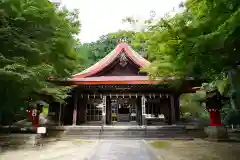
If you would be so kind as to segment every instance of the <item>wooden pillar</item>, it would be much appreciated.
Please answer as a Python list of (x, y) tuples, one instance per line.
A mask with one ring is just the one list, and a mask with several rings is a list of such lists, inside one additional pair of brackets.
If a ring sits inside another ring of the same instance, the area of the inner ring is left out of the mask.
[(112, 109), (111, 106), (112, 108), (111, 104), (111, 100), (110, 96), (107, 96), (106, 99), (106, 124), (112, 124)]
[(169, 113), (168, 120), (168, 124), (171, 125), (174, 123), (175, 123), (176, 116), (175, 115), (175, 109), (174, 96), (173, 95), (169, 95), (168, 97), (169, 101), (168, 99), (169, 103), (168, 102), (169, 105), (168, 106), (169, 110), (168, 115)]
[(180, 121), (180, 110), (179, 99), (180, 95), (175, 95), (174, 98), (174, 103), (175, 113), (175, 117), (176, 121)]
[(137, 98), (137, 120), (139, 125), (142, 125), (142, 111), (141, 98), (139, 95)]
[(74, 102), (73, 115), (73, 121), (72, 125), (76, 125), (77, 119), (77, 112), (78, 104), (78, 100), (79, 96), (78, 96), (77, 92), (74, 92)]
[(76, 121), (77, 125), (79, 125), (85, 123), (86, 121), (85, 116), (86, 116), (85, 112), (86, 114), (86, 98), (83, 94), (82, 96), (80, 96), (78, 100), (77, 115), (77, 123)]
[(61, 114), (62, 112), (61, 117), (61, 125), (64, 125), (65, 113), (66, 104), (62, 104), (62, 109), (61, 107), (62, 111)]
[(61, 121), (62, 111), (62, 104), (60, 103), (59, 102), (60, 106), (59, 104), (59, 109), (58, 122), (59, 127), (61, 125)]
[(87, 121), (87, 113), (88, 115), (87, 111), (88, 112), (87, 108), (88, 100), (85, 96), (84, 100), (85, 98), (84, 111), (84, 123), (88, 122)]
[(171, 119), (172, 115), (171, 112), (172, 114), (171, 102), (171, 98), (168, 99), (169, 102), (167, 103), (168, 107), (168, 125), (171, 125), (172, 123), (172, 117)]
[(175, 112), (175, 99), (174, 95), (170, 95), (170, 101), (171, 115), (171, 124), (175, 123), (176, 119)]
[(81, 109), (82, 98), (83, 97), (79, 96), (78, 101), (78, 103), (76, 111), (77, 111), (76, 118), (76, 125), (80, 125), (80, 118), (82, 117), (81, 112), (82, 112)]

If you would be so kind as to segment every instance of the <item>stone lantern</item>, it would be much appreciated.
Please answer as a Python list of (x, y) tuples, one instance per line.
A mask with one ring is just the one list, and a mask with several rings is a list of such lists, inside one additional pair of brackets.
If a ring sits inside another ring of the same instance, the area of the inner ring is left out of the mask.
[(221, 122), (221, 115), (220, 113), (225, 101), (226, 101), (230, 98), (225, 97), (222, 95), (217, 91), (213, 91), (211, 92), (207, 92), (206, 97), (206, 99), (202, 102), (205, 102), (207, 111), (209, 112), (210, 122), (209, 126), (205, 128), (205, 132), (206, 132), (210, 140), (224, 140), (228, 139), (227, 129)]

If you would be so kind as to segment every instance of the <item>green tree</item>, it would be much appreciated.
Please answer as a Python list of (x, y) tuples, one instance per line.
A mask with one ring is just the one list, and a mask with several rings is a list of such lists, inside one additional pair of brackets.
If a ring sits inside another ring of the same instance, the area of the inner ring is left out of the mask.
[[(186, 3), (183, 3), (179, 6), (183, 7), (183, 12), (179, 13), (174, 16), (166, 16), (158, 21), (148, 21), (148, 25), (145, 30), (140, 33), (145, 36), (145, 50), (148, 54), (149, 58), (153, 63), (146, 69), (152, 77), (158, 77), (177, 76), (183, 79), (188, 76), (192, 76), (198, 78), (205, 79), (212, 90), (218, 88), (222, 93), (226, 93), (233, 99), (232, 101), (238, 108), (240, 103), (239, 75), (239, 70), (238, 66), (240, 57), (239, 53), (240, 33), (240, 1), (234, 0), (187, 0)], [(233, 73), (230, 82), (229, 70)], [(126, 20), (135, 23), (137, 22), (134, 20), (128, 19)]]
[(104, 57), (111, 52), (115, 48), (118, 43), (119, 40), (123, 39), (123, 38), (128, 40), (130, 45), (137, 51), (144, 56), (146, 56), (144, 53), (144, 46), (141, 45), (141, 42), (140, 31), (139, 34), (136, 38), (136, 35), (137, 33), (133, 31), (126, 31), (122, 30), (114, 33), (110, 33), (102, 36), (95, 42), (80, 44), (77, 47), (78, 52), (81, 54), (81, 57), (85, 57), (85, 68), (95, 63)]
[(76, 42), (74, 35), (79, 33), (80, 24), (78, 20), (78, 11), (70, 12), (65, 9), (56, 9), (54, 5), (47, 0), (23, 0), (19, 1), (13, 0), (0, 0), (0, 40), (1, 44), (0, 51), (0, 81), (1, 85), (0, 96), (0, 109), (1, 115), (0, 119), (1, 123), (5, 123), (10, 117), (20, 109), (20, 107), (26, 106), (28, 97), (31, 97), (32, 92), (40, 92), (42, 89), (55, 86), (46, 81), (50, 76), (59, 77), (66, 77), (75, 70), (77, 55), (74, 49)]
[(151, 72), (155, 75), (164, 74), (169, 74), (178, 75), (182, 77), (187, 76), (194, 76), (212, 80), (223, 79), (226, 75), (226, 71), (236, 68), (236, 60), (240, 58), (238, 52), (240, 48), (236, 45), (239, 41), (239, 6), (239, 2), (234, 0), (229, 1), (225, 0), (212, 1), (204, 0), (188, 0), (185, 6), (185, 11), (176, 15), (173, 17), (168, 17), (159, 21), (156, 25), (152, 25), (150, 29), (152, 35), (148, 42), (148, 52), (154, 60), (152, 65), (149, 70)]
[(205, 107), (201, 105), (201, 100), (205, 98), (206, 94), (204, 91), (199, 91), (195, 93), (182, 94), (180, 98), (180, 109), (182, 114), (188, 113), (192, 116), (197, 118), (201, 118), (202, 114), (206, 114)]

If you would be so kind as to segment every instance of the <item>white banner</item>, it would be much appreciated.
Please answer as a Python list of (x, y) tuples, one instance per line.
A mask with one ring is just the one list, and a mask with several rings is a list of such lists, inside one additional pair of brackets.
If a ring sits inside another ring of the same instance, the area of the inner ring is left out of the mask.
[(142, 101), (142, 115), (145, 115), (146, 113), (145, 105), (146, 101), (145, 95), (144, 97), (143, 95), (141, 99)]

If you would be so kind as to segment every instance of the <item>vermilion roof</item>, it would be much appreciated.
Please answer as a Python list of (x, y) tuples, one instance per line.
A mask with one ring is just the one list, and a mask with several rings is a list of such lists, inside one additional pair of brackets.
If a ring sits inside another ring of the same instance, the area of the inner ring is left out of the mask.
[[(159, 78), (154, 80), (150, 80), (148, 76), (140, 76), (142, 75), (136, 76), (94, 76), (98, 73), (102, 71), (113, 63), (123, 51), (129, 59), (134, 63), (141, 68), (146, 67), (151, 64), (150, 62), (145, 59), (131, 48), (130, 46), (125, 43), (121, 43), (116, 46), (116, 47), (112, 52), (107, 55), (102, 59), (90, 67), (83, 71), (77, 74), (73, 75), (70, 79), (61, 81), (52, 78), (50, 79), (53, 83), (54, 81), (62, 85), (113, 85), (117, 84), (122, 85), (129, 85), (127, 84), (133, 85), (138, 84), (136, 85), (149, 84), (167, 84), (169, 80), (173, 80), (180, 79), (177, 77), (167, 77), (169, 78), (162, 80), (164, 79)], [(195, 91), (199, 89), (199, 87), (193, 87), (195, 88), (190, 88), (189, 92)], [(189, 80), (191, 81), (195, 79), (191, 77), (190, 77), (185, 80)]]
[(83, 78), (92, 76), (97, 73), (101, 71), (110, 65), (118, 56), (123, 50), (129, 58), (137, 65), (141, 68), (146, 66), (150, 64), (150, 62), (145, 59), (131, 48), (130, 46), (125, 43), (119, 43), (116, 48), (110, 53), (102, 59), (90, 67), (83, 71), (77, 74), (73, 75), (72, 74), (72, 79), (79, 78)]
[(149, 80), (148, 76), (101, 76), (97, 77), (92, 77), (80, 78), (76, 78), (72, 81), (110, 81), (108, 80), (115, 81), (119, 81), (134, 80)]
[(101, 85), (108, 84), (157, 84), (157, 81), (153, 80), (149, 80), (149, 77), (147, 76), (98, 76), (100, 77), (95, 77), (77, 78), (72, 78), (71, 81), (74, 84), (103, 84)]
[[(99, 77), (94, 77), (76, 78), (72, 78), (70, 81), (74, 84), (82, 84), (86, 85), (91, 84), (103, 84), (101, 85), (108, 84), (167, 84), (167, 81), (172, 80), (176, 80), (180, 78), (174, 77), (169, 77), (165, 79), (160, 79), (150, 80), (148, 76), (97, 76)], [(190, 78), (189, 78), (185, 80), (194, 80)]]
[[(134, 80), (132, 81), (138, 80), (147, 81), (145, 80), (150, 80), (148, 76), (97, 76), (99, 77), (94, 77), (78, 78), (73, 78), (72, 81), (123, 81)], [(176, 77), (167, 77), (169, 78), (165, 78), (165, 80), (169, 81), (170, 80), (177, 80), (180, 78)], [(155, 81), (162, 81), (163, 79), (157, 78), (159, 79), (155, 79)], [(186, 78), (186, 80), (195, 80), (192, 78)]]
[[(168, 81), (178, 79), (177, 77), (168, 77), (167, 79), (163, 80), (159, 79), (155, 80), (150, 80), (148, 76), (140, 76), (142, 75), (136, 76), (93, 76), (95, 75), (103, 70), (113, 63), (123, 51), (130, 60), (134, 63), (141, 68), (145, 67), (151, 64), (150, 63), (150, 62), (145, 59), (131, 48), (130, 46), (125, 43), (121, 43), (116, 46), (116, 47), (112, 52), (107, 55), (102, 59), (90, 67), (83, 71), (77, 74), (73, 75), (72, 75), (71, 79), (65, 81), (74, 85), (112, 85), (119, 84), (123, 85), (134, 84), (167, 84)], [(192, 80), (191, 78), (188, 80)]]

